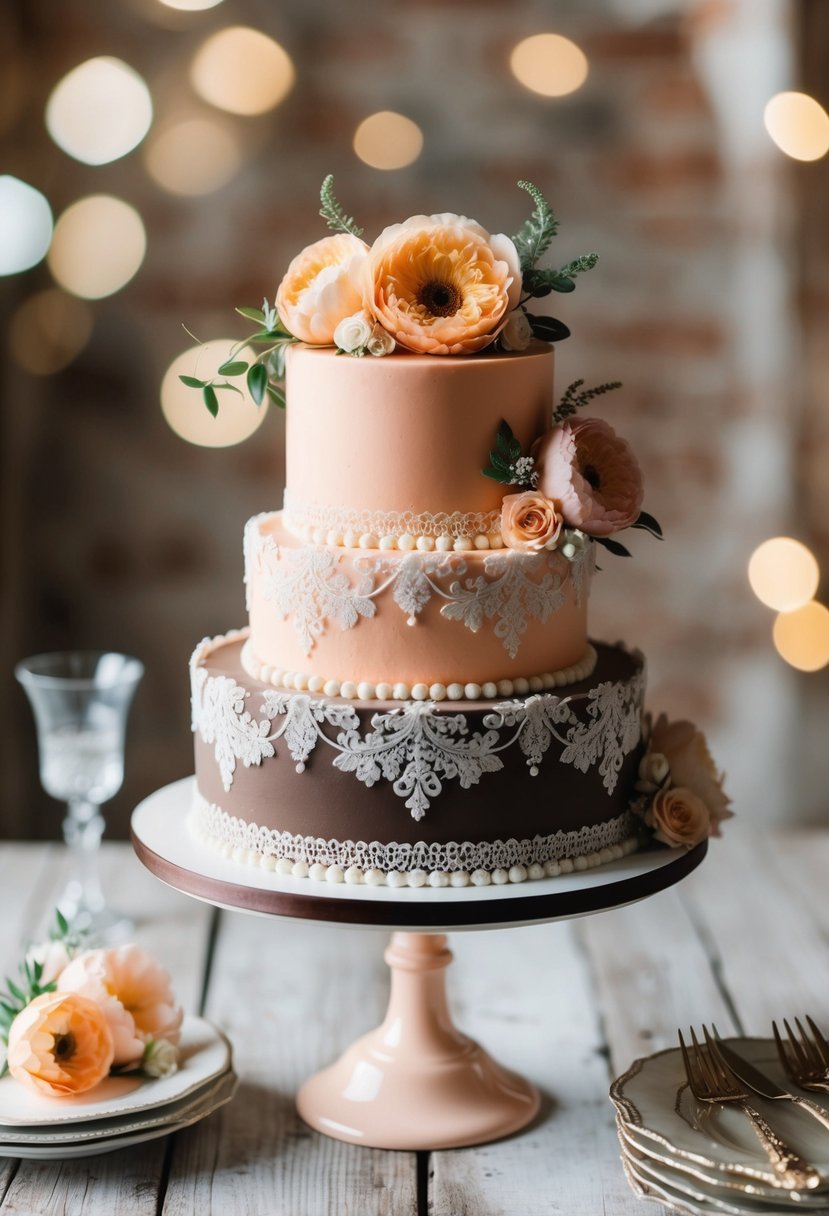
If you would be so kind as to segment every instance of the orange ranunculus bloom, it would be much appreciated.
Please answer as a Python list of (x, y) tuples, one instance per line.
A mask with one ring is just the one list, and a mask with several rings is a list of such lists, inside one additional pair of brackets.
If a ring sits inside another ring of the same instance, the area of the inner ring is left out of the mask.
[(439, 355), (455, 355), (476, 352), (492, 343), (507, 320), (508, 311), (518, 304), (521, 286), (520, 263), (513, 242), (503, 234), (492, 236), (474, 221), (452, 214), (417, 216), (385, 230), (370, 249), (365, 268), (365, 306), (400, 345), (415, 352)]
[(70, 1096), (82, 1093), (94, 1087), (108, 1074), (113, 1061), (113, 1040), (103, 1013), (93, 1001), (73, 993), (48, 992), (34, 999), (15, 1019), (10, 1028), (7, 1059), (10, 1075), (38, 1093), (56, 1097)]
[(358, 312), (362, 308), (361, 275), (367, 249), (365, 243), (353, 235), (341, 233), (320, 240), (307, 247), (292, 260), (279, 286), (276, 298), (276, 309), (283, 324), (295, 338), (312, 345), (329, 345), (333, 343), (334, 331), (342, 320)]

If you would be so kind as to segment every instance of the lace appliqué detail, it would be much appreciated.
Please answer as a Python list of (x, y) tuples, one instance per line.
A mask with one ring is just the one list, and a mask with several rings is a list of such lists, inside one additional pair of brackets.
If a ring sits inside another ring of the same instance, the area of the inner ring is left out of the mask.
[(360, 618), (374, 617), (377, 597), (390, 588), (392, 598), (412, 626), (432, 598), (442, 599), (441, 616), (459, 621), (475, 633), (489, 622), (511, 658), (515, 658), (531, 618), (545, 623), (565, 603), (567, 578), (571, 579), (579, 603), (593, 562), (592, 545), (568, 560), (556, 552), (533, 554), (497, 551), (486, 556), (481, 574), (468, 578), (469, 562), (459, 553), (413, 553), (394, 558), (345, 555), (335, 549), (311, 546), (280, 551), (273, 538), (262, 533), (255, 519), (246, 538), (246, 582), (250, 591), (255, 570), (264, 597), (284, 618), (291, 617), (306, 656), (331, 623), (344, 630), (353, 628)]
[(476, 785), (485, 773), (501, 770), (500, 752), (519, 745), (533, 777), (556, 739), (562, 746), (558, 761), (571, 764), (584, 773), (597, 764), (608, 795), (615, 789), (624, 757), (636, 747), (640, 738), (644, 674), (624, 682), (604, 682), (591, 691), (562, 698), (545, 693), (499, 704), (483, 717), (483, 731), (471, 731), (467, 714), (442, 711), (432, 702), (411, 702), (385, 713), (373, 713), (366, 731), (355, 709), (348, 703), (307, 694), (267, 689), (259, 694), (259, 719), (247, 708), (250, 695), (229, 676), (210, 676), (196, 657), (192, 664), (193, 728), (213, 747), (225, 790), (230, 790), (237, 760), (248, 767), (276, 755), (276, 744), (282, 739), (299, 772), (320, 743), (335, 751), (333, 765), (370, 787), (382, 780), (387, 780), (415, 819), (420, 820), (448, 780), (457, 780), (464, 789)]
[(618, 845), (630, 837), (635, 827), (635, 818), (629, 811), (607, 821), (576, 830), (520, 840), (513, 838), (488, 842), (404, 843), (358, 842), (297, 835), (263, 827), (233, 816), (197, 795), (194, 810), (194, 831), (233, 849), (243, 849), (256, 854), (327, 866), (335, 865), (345, 869), (355, 865), (363, 870), (378, 869), (386, 873), (417, 869), (447, 872), (505, 869), (588, 855)]
[(501, 510), (485, 512), (420, 513), (364, 510), (360, 511), (331, 507), (321, 507), (302, 502), (286, 491), (284, 498), (284, 524), (294, 535), (305, 536), (317, 529), (326, 535), (333, 532), (341, 536), (351, 532), (358, 536), (367, 534), (379, 537), (404, 535), (437, 537), (441, 535), (450, 536), (454, 539), (469, 538), (482, 534), (500, 533)]

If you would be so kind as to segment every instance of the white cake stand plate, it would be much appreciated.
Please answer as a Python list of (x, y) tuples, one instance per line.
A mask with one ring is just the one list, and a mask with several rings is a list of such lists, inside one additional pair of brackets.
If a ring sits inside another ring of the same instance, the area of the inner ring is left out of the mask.
[(706, 842), (689, 851), (663, 850), (634, 854), (591, 871), (503, 886), (420, 889), (333, 885), (285, 876), (225, 859), (190, 835), (187, 825), (195, 782), (189, 778), (159, 790), (141, 803), (132, 816), (132, 842), (140, 861), (161, 880), (176, 889), (220, 907), (263, 915), (395, 930), (385, 956), (391, 970), (391, 995), (383, 1025), (353, 1043), (336, 1062), (304, 1083), (297, 1096), (298, 1112), (309, 1125), (332, 1137), (372, 1147), (409, 1150), (460, 1147), (498, 1139), (525, 1127), (536, 1115), (541, 1101), (533, 1084), (502, 1067), (452, 1023), (446, 998), (445, 971), (452, 958), (444, 935), (452, 931), (516, 926), (575, 917), (630, 904), (674, 885), (699, 865), (706, 853)]

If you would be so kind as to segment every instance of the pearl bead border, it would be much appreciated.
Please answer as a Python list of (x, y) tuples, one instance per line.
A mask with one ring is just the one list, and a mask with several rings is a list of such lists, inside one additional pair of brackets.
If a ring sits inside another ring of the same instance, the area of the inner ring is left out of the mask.
[(254, 653), (248, 638), (244, 643), (241, 653), (241, 666), (252, 679), (278, 688), (352, 700), (369, 701), (377, 700), (450, 702), (492, 700), (539, 693), (573, 684), (590, 677), (594, 671), (598, 657), (595, 648), (589, 644), (582, 658), (574, 665), (541, 675), (496, 681), (443, 684), (439, 683), (389, 681), (375, 683), (358, 679), (342, 681), (322, 675), (280, 670), (262, 662)]
[(335, 529), (305, 527), (290, 533), (306, 543), (336, 548), (386, 551), (459, 552), (496, 550), (506, 548), (501, 532), (497, 531), (458, 537), (442, 533), (435, 536), (420, 534), (379, 534), (372, 532), (361, 533), (354, 531), (341, 532)]
[(528, 865), (518, 864), (506, 869), (463, 871), (427, 871), (423, 869), (386, 871), (376, 868), (364, 870), (357, 866), (344, 867), (280, 858), (240, 846), (234, 847), (217, 836), (200, 830), (194, 816), (188, 825), (194, 837), (221, 857), (239, 864), (246, 864), (280, 876), (338, 885), (387, 886), (394, 889), (411, 888), (428, 888), (435, 889), (514, 884), (588, 871), (637, 852), (639, 845), (638, 837), (632, 836), (616, 845), (606, 847), (593, 853)]

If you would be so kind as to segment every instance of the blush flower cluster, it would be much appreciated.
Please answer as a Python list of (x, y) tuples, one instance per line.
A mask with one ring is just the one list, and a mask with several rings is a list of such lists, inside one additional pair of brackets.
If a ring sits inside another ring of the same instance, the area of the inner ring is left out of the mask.
[(650, 728), (646, 751), (640, 762), (637, 785), (640, 797), (635, 809), (656, 840), (670, 847), (692, 847), (710, 836), (720, 836), (721, 823), (732, 816), (730, 801), (723, 788), (724, 777), (716, 768), (703, 733), (689, 721), (670, 722), (663, 713)]
[[(50, 1097), (71, 1097), (91, 1090), (111, 1072), (142, 1071), (149, 1076), (167, 1075), (178, 1068), (178, 1044), (184, 1011), (175, 1003), (169, 973), (148, 953), (136, 945), (76, 951), (54, 940), (32, 949), (20, 970), (26, 979), (26, 999), (11, 1021), (7, 1033), (6, 1065), (11, 1076), (29, 1089)], [(10, 992), (23, 999), (23, 988), (10, 984)]]

